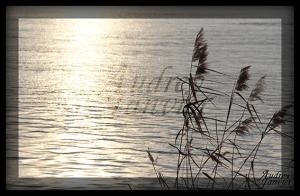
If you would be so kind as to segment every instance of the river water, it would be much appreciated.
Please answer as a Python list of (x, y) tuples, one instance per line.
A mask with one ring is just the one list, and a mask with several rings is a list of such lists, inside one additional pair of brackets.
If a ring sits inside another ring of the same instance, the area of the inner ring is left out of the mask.
[[(251, 89), (260, 77), (267, 73), (266, 88), (262, 95), (265, 103), (256, 102), (257, 111), (265, 123), (281, 106), (281, 19), (19, 19), (19, 91), (19, 177), (29, 178), (44, 177), (95, 177), (100, 178), (123, 177), (156, 177), (146, 152), (149, 148), (158, 159), (159, 167), (165, 176), (176, 176), (177, 151), (170, 146), (183, 123), (181, 94), (176, 76), (183, 77), (188, 76), (194, 40), (199, 30), (203, 26), (205, 38), (208, 42), (208, 66), (236, 78), (243, 66), (251, 65), (249, 85)], [(260, 172), (267, 168), (273, 170), (281, 170), (281, 136), (273, 134), (267, 137), (258, 160), (259, 165), (256, 171)], [(234, 80), (211, 72), (206, 75), (208, 86), (230, 94)], [(209, 116), (224, 119), (229, 102), (228, 98), (221, 98), (216, 100), (217, 109), (209, 106), (204, 111)], [(246, 148), (252, 148), (251, 143), (259, 136), (257, 131), (236, 140)], [(232, 113), (233, 120), (237, 114)]]

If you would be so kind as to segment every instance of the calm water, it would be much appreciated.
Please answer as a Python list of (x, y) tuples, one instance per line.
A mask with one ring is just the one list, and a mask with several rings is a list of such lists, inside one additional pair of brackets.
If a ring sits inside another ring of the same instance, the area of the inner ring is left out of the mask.
[[(178, 81), (171, 78), (178, 76), (187, 76), (195, 37), (201, 27), (205, 28), (205, 37), (208, 41), (208, 59), (209, 67), (236, 77), (243, 66), (252, 65), (250, 87), (254, 86), (258, 78), (267, 73), (266, 89), (263, 94), (264, 104), (257, 102), (258, 113), (263, 117), (268, 118), (281, 107), (281, 20), (272, 19), (129, 19), (19, 19), (19, 177), (152, 177), (156, 176), (145, 152), (148, 148), (153, 151), (165, 176), (175, 176), (177, 158), (176, 151), (167, 143), (173, 143), (176, 134), (182, 126), (183, 120), (180, 109), (181, 93), (175, 90)], [(257, 168), (258, 172), (265, 169), (281, 170), (281, 138), (277, 135), (270, 135), (263, 146), (258, 161), (262, 167)], [(234, 80), (209, 72), (206, 78), (210, 80), (206, 84), (229, 94)], [(218, 109), (211, 110), (211, 105), (204, 112), (224, 119), (228, 105), (228, 99), (216, 99)], [(250, 141), (259, 137), (255, 133), (237, 140), (247, 148), (252, 148)]]

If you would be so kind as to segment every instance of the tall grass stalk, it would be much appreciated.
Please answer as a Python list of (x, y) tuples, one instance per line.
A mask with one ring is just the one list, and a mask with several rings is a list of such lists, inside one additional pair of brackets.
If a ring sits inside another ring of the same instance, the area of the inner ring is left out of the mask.
[[(185, 104), (182, 110), (183, 120), (182, 128), (178, 132), (175, 138), (174, 144), (169, 145), (177, 151), (176, 176), (175, 181), (173, 186), (169, 186), (162, 176), (161, 172), (156, 170), (154, 160), (149, 149), (147, 152), (160, 185), (162, 189), (173, 187), (175, 189), (210, 189), (216, 189), (219, 179), (227, 178), (231, 180), (225, 182), (223, 189), (235, 189), (240, 187), (244, 183), (244, 189), (260, 189), (264, 187), (257, 183), (255, 172), (257, 155), (262, 143), (266, 137), (271, 132), (278, 134), (283, 137), (287, 137), (293, 140), (293, 137), (283, 133), (275, 128), (292, 120), (287, 118), (288, 109), (292, 106), (284, 106), (274, 114), (262, 131), (264, 125), (260, 116), (254, 104), (258, 101), (264, 102), (262, 97), (262, 93), (265, 88), (265, 81), (266, 75), (262, 75), (246, 99), (245, 96), (249, 89), (248, 82), (250, 79), (250, 65), (242, 67), (237, 77), (230, 75), (208, 68), (207, 60), (208, 52), (208, 46), (207, 42), (204, 38), (204, 29), (201, 28), (195, 39), (194, 48), (190, 65), (190, 72), (186, 78), (177, 78), (181, 83), (181, 90), (182, 102)], [(210, 72), (216, 73), (225, 79), (234, 79), (234, 81), (230, 95), (225, 92), (205, 86), (206, 78)], [(228, 108), (225, 115), (225, 121), (217, 118), (212, 117), (203, 112), (207, 104), (210, 104), (217, 110), (214, 100), (217, 97), (229, 98), (228, 103)], [(254, 132), (255, 129), (261, 133), (259, 141), (250, 141), (255, 144), (253, 149), (250, 148), (246, 149), (237, 144), (237, 141)], [(233, 118), (231, 114), (239, 111), (232, 106), (240, 107), (242, 111), (239, 118)], [(243, 182), (239, 179), (236, 186), (235, 180), (238, 176), (245, 179)], [(215, 123), (215, 128), (210, 127), (207, 121)], [(206, 184), (201, 184), (204, 178), (208, 180)], [(250, 164), (249, 169), (242, 169)], [(223, 129), (217, 128), (223, 124)]]

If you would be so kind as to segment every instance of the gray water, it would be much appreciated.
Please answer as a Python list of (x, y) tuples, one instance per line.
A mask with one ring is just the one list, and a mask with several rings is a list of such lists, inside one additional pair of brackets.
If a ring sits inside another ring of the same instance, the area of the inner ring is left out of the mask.
[[(174, 138), (182, 126), (183, 120), (181, 112), (181, 92), (176, 90), (177, 80), (171, 78), (188, 76), (194, 40), (200, 28), (204, 28), (205, 38), (208, 42), (208, 63), (210, 68), (237, 77), (242, 67), (251, 65), (249, 85), (252, 89), (259, 78), (267, 73), (266, 86), (262, 96), (264, 103), (256, 102), (257, 110), (264, 123), (281, 107), (281, 21), (277, 19), (19, 19), (19, 134), (19, 177), (146, 177), (154, 177), (155, 173), (145, 151), (149, 148), (158, 158), (159, 167), (165, 176), (176, 176), (177, 152), (167, 143), (174, 143)], [(281, 136), (272, 133), (266, 140), (259, 155), (257, 173), (267, 169), (276, 171), (281, 169)], [(206, 85), (230, 94), (234, 80), (211, 72), (206, 77)], [(208, 105), (204, 112), (212, 117), (225, 118), (229, 100), (226, 98), (216, 99), (217, 110)], [(237, 139), (247, 149), (253, 148), (252, 143), (259, 138), (258, 131)]]

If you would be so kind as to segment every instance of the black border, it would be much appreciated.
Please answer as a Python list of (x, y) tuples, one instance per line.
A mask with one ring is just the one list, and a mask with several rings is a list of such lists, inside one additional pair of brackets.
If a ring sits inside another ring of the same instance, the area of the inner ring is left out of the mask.
[[(167, 0), (167, 3), (158, 2), (147, 4), (149, 3), (144, 3), (133, 1), (129, 3), (118, 2), (119, 4), (117, 5), (170, 5), (170, 4)], [(18, 5), (41, 5), (41, 3), (39, 2), (33, 1), (21, 2), (11, 1), (9, 2), (5, 2), (5, 6)], [(296, 14), (296, 10), (294, 4), (290, 1), (280, 1), (280, 3), (272, 1), (273, 5), (272, 6), (275, 4), (276, 6), (281, 5), (289, 6), (293, 6), (295, 16)], [(4, 146), (6, 146), (6, 135), (4, 131), (2, 133), (2, 137), (4, 140), (2, 151), (1, 150), (5, 158), (6, 152)], [(6, 73), (6, 66), (2, 66), (3, 70), (1, 79), (4, 79), (5, 88), (6, 86), (6, 75), (3, 74)], [(42, 3), (57, 5), (69, 5), (63, 2), (59, 3), (55, 3), (46, 1)], [(99, 4), (89, 1), (84, 1), (85, 5), (99, 5)], [(174, 4), (171, 5), (191, 5), (190, 1), (184, 3), (186, 4), (170, 2)], [(211, 1), (208, 3), (203, 3), (200, 5), (213, 5), (215, 1)], [(263, 5), (270, 5), (270, 2), (266, 3), (266, 1), (262, 1), (258, 4)], [(78, 5), (83, 2), (76, 1), (72, 1), (72, 5)], [(6, 11), (6, 7), (3, 7), (2, 6), (1, 12), (2, 11), (3, 15), (5, 15)], [(236, 6), (237, 4), (232, 2), (226, 2), (226, 5), (233, 5)], [(101, 2), (101, 5), (112, 5), (112, 3), (105, 2)], [(6, 16), (5, 16), (3, 22), (4, 20), (4, 29), (6, 29), (6, 19), (5, 21)], [(5, 183), (6, 181), (6, 171), (5, 169), (4, 174), (5, 174), (3, 179)], [(7, 188), (5, 184), (3, 183), (4, 184), (0, 187), (5, 190)], [(4, 166), (6, 165), (6, 163), (5, 159), (1, 159)], [(6, 105), (5, 98), (3, 106), (1, 103), (1, 106), (5, 108)], [(254, 2), (250, 3), (249, 2), (244, 5), (253, 5), (253, 3)], [(296, 28), (294, 28), (294, 35), (297, 35), (296, 34)], [(5, 37), (5, 32), (3, 36), (5, 41), (6, 39), (6, 35)], [(4, 123), (4, 127), (6, 131), (6, 123)], [(296, 147), (294, 147), (294, 153), (296, 153)], [(294, 42), (296, 41), (296, 36), (294, 36)], [(6, 57), (6, 53), (4, 53), (4, 60)], [(294, 66), (294, 69), (296, 73), (296, 66)], [(224, 3), (220, 3), (222, 4), (217, 4), (220, 5), (225, 5)], [(294, 58), (294, 63), (296, 63), (296, 59)], [(295, 17), (294, 15), (294, 22), (296, 22)], [(294, 43), (294, 51), (296, 47)], [(4, 118), (7, 116), (4, 117), (4, 112), (2, 113)], [(296, 175), (295, 176), (295, 183), (296, 183)], [(6, 48), (3, 43), (4, 48), (7, 49)], [(296, 158), (295, 154), (294, 154), (295, 160)], [(295, 139), (296, 137), (296, 131), (295, 134)], [(295, 188), (297, 188), (296, 184), (295, 185)], [(296, 102), (295, 104), (294, 102), (295, 106), (296, 108)], [(295, 87), (294, 85), (294, 89), (295, 91)], [(2, 91), (3, 93), (4, 95), (4, 91)], [(295, 57), (296, 55), (293, 56)], [(296, 113), (295, 116), (296, 118)]]
[(242, 1), (234, 0), (229, 0), (225, 1), (219, 0), (201, 1), (187, 0), (183, 1), (165, 0), (164, 1), (158, 0), (145, 1), (139, 0), (133, 0), (129, 1), (121, 0), (115, 0), (111, 1), (107, 0), (100, 1), (94, 0), (65, 0), (61, 1), (47, 0), (42, 1), (40, 0), (28, 0), (24, 1), (20, 0), (4, 0), (4, 4), (8, 6), (37, 6), (41, 5), (58, 6), (64, 6), (62, 5), (71, 6), (75, 6), (79, 5), (84, 6), (139, 6), (155, 6), (153, 5), (160, 6), (256, 6), (254, 5), (261, 6), (295, 6), (295, 0), (262, 0), (258, 1), (252, 0), (246, 0)]

